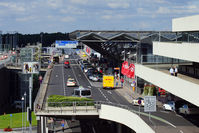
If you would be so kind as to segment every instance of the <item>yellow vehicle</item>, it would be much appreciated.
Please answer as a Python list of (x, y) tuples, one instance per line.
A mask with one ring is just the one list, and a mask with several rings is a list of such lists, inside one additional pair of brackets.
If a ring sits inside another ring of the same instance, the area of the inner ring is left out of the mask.
[(82, 52), (82, 57), (86, 57), (87, 55), (86, 56), (85, 52)]
[(112, 75), (103, 75), (103, 88), (114, 88), (114, 76)]

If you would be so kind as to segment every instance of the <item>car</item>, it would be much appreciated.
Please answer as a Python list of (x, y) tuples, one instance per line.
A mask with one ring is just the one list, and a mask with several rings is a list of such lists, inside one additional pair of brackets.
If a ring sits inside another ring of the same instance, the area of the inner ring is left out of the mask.
[(89, 65), (88, 65), (84, 67), (84, 72), (87, 73), (89, 69), (94, 69), (93, 66)]
[(69, 61), (65, 61), (64, 64), (65, 69), (66, 68), (70, 68), (70, 64)]
[[(132, 104), (135, 105), (139, 105), (144, 106), (144, 99), (142, 97), (138, 97), (138, 98), (133, 100)], [(138, 103), (139, 99), (141, 102), (141, 104)]]
[(180, 114), (189, 115), (195, 114), (199, 114), (199, 108), (197, 106), (190, 104), (184, 104), (183, 106), (178, 109), (178, 113)]
[(94, 74), (90, 76), (89, 77), (90, 80), (97, 82), (102, 82), (103, 76), (101, 73), (97, 73), (95, 74)]
[(163, 108), (164, 110), (175, 111), (175, 102), (174, 101), (170, 101), (168, 102), (164, 104), (163, 103)]
[(64, 58), (67, 59), (69, 58), (69, 55), (64, 55)]
[(67, 86), (77, 86), (76, 81), (72, 78), (68, 78), (67, 82)]
[(78, 97), (82, 97), (91, 98), (92, 96), (91, 89), (83, 87), (84, 86), (79, 86), (79, 88), (75, 88), (73, 92), (73, 95), (72, 96)]

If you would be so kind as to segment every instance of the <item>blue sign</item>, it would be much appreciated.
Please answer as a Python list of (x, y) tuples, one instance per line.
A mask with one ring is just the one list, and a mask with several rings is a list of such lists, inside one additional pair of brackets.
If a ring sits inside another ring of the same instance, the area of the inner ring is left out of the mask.
[(78, 44), (78, 41), (65, 41), (59, 40), (61, 41), (56, 41), (55, 44), (56, 47), (59, 48), (76, 48)]
[(10, 117), (12, 117), (12, 114), (10, 114)]

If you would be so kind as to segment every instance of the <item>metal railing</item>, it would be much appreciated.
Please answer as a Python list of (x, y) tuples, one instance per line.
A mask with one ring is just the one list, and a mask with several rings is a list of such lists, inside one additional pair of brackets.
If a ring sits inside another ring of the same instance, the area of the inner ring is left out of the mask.
[(48, 85), (49, 80), (51, 73), (52, 70), (51, 69), (47, 69), (46, 73), (43, 80), (42, 84), (41, 84), (38, 92), (34, 102), (34, 110), (36, 111), (37, 110), (41, 110), (43, 107), (43, 103), (46, 93)]

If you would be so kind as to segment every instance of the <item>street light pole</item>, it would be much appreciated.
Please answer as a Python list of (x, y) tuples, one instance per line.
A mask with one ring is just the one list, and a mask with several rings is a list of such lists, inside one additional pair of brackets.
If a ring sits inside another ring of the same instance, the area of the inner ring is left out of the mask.
[(25, 133), (26, 131), (26, 117), (27, 113), (26, 112), (26, 95), (27, 95), (25, 91), (24, 95), (25, 99)]
[(22, 102), (22, 133), (24, 132), (23, 129), (23, 103), (24, 97), (21, 98)]

